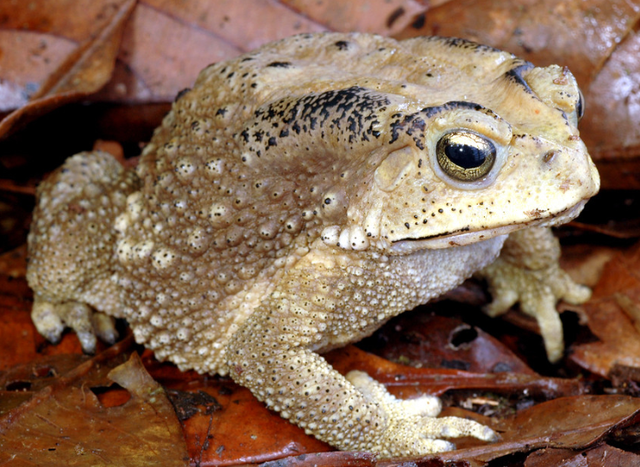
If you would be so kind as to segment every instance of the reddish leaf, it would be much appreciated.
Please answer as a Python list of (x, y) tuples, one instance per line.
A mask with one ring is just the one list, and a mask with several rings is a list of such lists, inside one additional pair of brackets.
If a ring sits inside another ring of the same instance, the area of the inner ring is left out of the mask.
[(552, 448), (536, 451), (527, 457), (524, 467), (544, 467), (552, 465), (559, 467), (631, 467), (640, 465), (640, 456), (623, 450), (604, 444), (597, 447), (578, 453), (572, 450), (566, 449), (554, 449)]
[(110, 19), (96, 35), (88, 39), (69, 55), (65, 59), (48, 77), (45, 82), (41, 84), (37, 92), (32, 95), (29, 103), (14, 112), (0, 122), (0, 137), (4, 136), (13, 131), (19, 126), (64, 104), (81, 98), (95, 92), (104, 86), (111, 77), (125, 24), (135, 4), (135, 0), (124, 0), (113, 14)]
[(533, 396), (550, 398), (584, 393), (587, 389), (586, 385), (576, 380), (566, 380), (558, 378), (550, 378), (514, 373), (499, 373), (495, 374), (475, 373), (458, 370), (414, 368), (391, 362), (363, 351), (352, 345), (324, 355), (328, 362), (343, 374), (356, 369), (364, 371), (377, 380), (385, 384), (391, 393), (405, 398), (426, 393), (436, 395), (440, 395), (449, 389), (482, 389), (495, 391), (516, 392), (524, 391)]
[(606, 265), (600, 283), (595, 287), (592, 300), (583, 307), (588, 318), (588, 327), (601, 341), (576, 345), (570, 357), (572, 361), (594, 373), (605, 376), (617, 365), (635, 368), (640, 368), (640, 318), (636, 309), (640, 303), (640, 243), (627, 252), (617, 256)]
[(261, 462), (293, 455), (333, 450), (331, 447), (305, 434), (303, 430), (284, 420), (277, 414), (270, 411), (247, 390), (224, 378), (203, 376), (190, 372), (180, 373), (175, 366), (168, 364), (161, 364), (152, 358), (151, 351), (144, 354), (144, 362), (153, 377), (170, 390), (187, 391), (193, 396), (202, 393), (207, 395), (200, 398), (201, 403), (193, 402), (197, 397), (189, 397), (183, 393), (177, 392), (172, 398), (174, 405), (180, 407), (178, 413), (188, 414), (181, 421), (184, 436), (186, 440), (190, 458), (199, 465), (232, 465), (256, 462)]
[(582, 449), (590, 446), (605, 437), (618, 427), (640, 422), (640, 399), (626, 396), (578, 396), (574, 397), (556, 399), (519, 412), (512, 417), (508, 417), (492, 427), (501, 433), (503, 439), (497, 443), (444, 453), (433, 456), (443, 460), (471, 460), (485, 462), (513, 453), (548, 447)]
[[(615, 51), (588, 87), (588, 104), (586, 117), (581, 124), (581, 132), (591, 152), (606, 160), (638, 157), (640, 150), (640, 129), (637, 124), (640, 119), (640, 59), (640, 34), (632, 30), (617, 46)], [(625, 186), (637, 189), (640, 181), (639, 170), (623, 173), (624, 179), (618, 178), (614, 187), (619, 188)], [(632, 177), (635, 172), (635, 179), (625, 180)]]
[(357, 31), (375, 33), (386, 35), (402, 30), (418, 15), (424, 13), (427, 9), (422, 3), (414, 0), (390, 0), (383, 2), (376, 0), (354, 0), (347, 2), (340, 0), (328, 0), (321, 2), (310, 2), (302, 0), (282, 0), (283, 3), (298, 11), (302, 12), (308, 17), (336, 31)]
[(161, 387), (150, 378), (137, 357), (133, 357), (128, 362), (110, 371), (109, 377), (131, 393), (131, 399), (122, 406), (105, 408), (91, 391), (83, 378), (99, 367), (94, 367), (92, 361), (86, 363), (66, 377), (61, 378), (34, 394), (32, 398), (0, 417), (0, 460), (6, 465), (42, 464), (47, 465), (144, 465), (187, 465), (186, 452), (181, 432), (171, 405), (166, 398)]
[[(480, 373), (492, 373), (509, 372), (534, 375), (533, 371), (500, 342), (485, 332), (458, 319), (421, 312), (405, 313), (393, 321), (376, 335), (373, 353), (387, 359), (419, 368), (448, 368)], [(450, 302), (449, 308), (455, 308), (455, 304)]]

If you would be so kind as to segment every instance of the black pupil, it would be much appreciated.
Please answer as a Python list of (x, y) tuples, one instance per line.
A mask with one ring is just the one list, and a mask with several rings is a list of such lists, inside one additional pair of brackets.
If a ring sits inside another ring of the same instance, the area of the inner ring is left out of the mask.
[(486, 154), (481, 150), (474, 146), (459, 144), (450, 144), (445, 147), (445, 154), (453, 163), (465, 169), (477, 168), (483, 164), (486, 158)]
[(582, 96), (580, 95), (577, 105), (576, 112), (579, 120), (580, 119), (581, 119), (584, 113), (584, 104)]

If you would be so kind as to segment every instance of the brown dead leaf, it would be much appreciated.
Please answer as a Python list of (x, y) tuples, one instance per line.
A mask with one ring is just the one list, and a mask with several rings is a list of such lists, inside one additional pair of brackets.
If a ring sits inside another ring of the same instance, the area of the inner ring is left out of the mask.
[(36, 393), (27, 401), (0, 417), (0, 459), (4, 465), (24, 465), (24, 463), (44, 465), (159, 465), (163, 466), (188, 465), (184, 441), (172, 407), (160, 386), (148, 376), (138, 357), (134, 355), (128, 362), (112, 370), (108, 377), (130, 392), (132, 398), (123, 405), (115, 407), (105, 408), (81, 377), (89, 374), (94, 367), (91, 360), (77, 369), (74, 375), (61, 378)]
[(277, 414), (269, 410), (246, 389), (225, 378), (198, 375), (194, 372), (180, 372), (174, 365), (156, 362), (151, 352), (147, 351), (143, 354), (143, 362), (153, 377), (177, 397), (171, 399), (181, 415), (180, 421), (190, 458), (197, 465), (233, 465), (262, 462), (303, 453), (312, 453), (334, 450), (330, 446), (305, 434), (303, 430), (284, 420)]
[[(536, 373), (500, 342), (479, 328), (468, 324), (459, 319), (419, 311), (404, 313), (376, 334), (367, 350), (388, 360), (419, 368), (444, 368), (455, 369), (478, 373), (493, 373), (508, 372), (533, 375)], [(455, 308), (456, 304), (449, 301), (448, 308)], [(441, 308), (447, 308), (445, 303)]]
[(45, 387), (50, 385), (60, 376), (68, 373), (89, 359), (87, 356), (80, 354), (58, 354), (45, 357), (35, 356), (29, 361), (25, 363), (15, 365), (0, 373), (0, 390), (7, 391), (17, 391), (17, 390), (34, 392), (42, 390)]
[(509, 51), (540, 66), (556, 63), (569, 66), (583, 88), (588, 85), (621, 40), (626, 37), (640, 17), (640, 2), (620, 0), (605, 2), (601, 0), (575, 0), (559, 2), (552, 0), (537, 1), (529, 0), (520, 1), (516, 8), (511, 0), (464, 0), (445, 3), (442, 7), (430, 9), (421, 28), (408, 29), (397, 36), (402, 38), (423, 35), (459, 36)]
[(559, 467), (632, 467), (640, 465), (640, 456), (631, 452), (623, 451), (615, 447), (606, 444), (602, 444), (592, 449), (580, 452), (568, 449), (559, 449), (549, 448), (536, 451), (528, 456), (523, 467), (545, 467), (553, 465)]
[(0, 138), (5, 136), (20, 126), (66, 103), (76, 100), (94, 93), (101, 88), (110, 80), (126, 22), (135, 4), (135, 0), (123, 0), (101, 30), (97, 30), (95, 36), (89, 38), (65, 58), (56, 69), (52, 71), (31, 98), (27, 104), (0, 121)]
[(407, 398), (422, 394), (440, 395), (451, 389), (478, 389), (511, 393), (518, 393), (524, 391), (531, 396), (545, 399), (570, 395), (582, 394), (589, 391), (589, 386), (578, 380), (542, 377), (537, 375), (521, 374), (509, 372), (492, 374), (486, 373), (474, 373), (460, 370), (444, 369), (414, 368), (392, 362), (361, 350), (354, 346), (350, 346), (324, 354), (328, 362), (341, 373), (345, 374), (352, 370), (362, 370), (385, 385), (390, 392), (400, 397)]
[(615, 366), (620, 365), (627, 367), (640, 368), (640, 333), (636, 326), (637, 320), (634, 316), (640, 301), (640, 243), (629, 251), (618, 255), (606, 265), (600, 281), (594, 290), (592, 299), (584, 307), (590, 330), (601, 341), (575, 345), (569, 359), (592, 372), (606, 377)]
[(542, 448), (570, 448), (576, 450), (583, 450), (604, 439), (617, 428), (638, 423), (640, 419), (640, 399), (626, 396), (577, 396), (552, 400), (521, 411), (494, 424), (492, 428), (500, 432), (503, 439), (496, 443), (439, 454), (435, 457), (445, 461), (454, 460), (461, 460), (485, 462), (510, 454)]
[(550, 446), (568, 448), (580, 448), (590, 445), (604, 436), (618, 426), (628, 423), (637, 423), (640, 409), (640, 399), (627, 396), (594, 396), (585, 395), (573, 397), (558, 398), (519, 412), (514, 417), (503, 420), (497, 428), (501, 433), (505, 442), (517, 441), (532, 447), (528, 440), (538, 439)]
[[(82, 88), (80, 96), (69, 96), (67, 101), (95, 93), (108, 81), (106, 88), (94, 96), (94, 100), (140, 102), (171, 102), (179, 90), (192, 84), (199, 71), (210, 63), (227, 59), (271, 41), (297, 33), (322, 31), (326, 28), (277, 1), (249, 0), (238, 2), (223, 0), (216, 2), (215, 7), (207, 0), (184, 2), (169, 0), (149, 0), (136, 2), (132, 0), (64, 0), (58, 1), (36, 0), (29, 3), (10, 1), (0, 5), (0, 24), (5, 28), (0, 36), (0, 43), (7, 52), (0, 57), (0, 96), (8, 96), (0, 108), (5, 111), (26, 103), (25, 98), (44, 84), (49, 74), (58, 75), (89, 64), (103, 68), (89, 76), (88, 88), (77, 79), (67, 80)], [(106, 37), (110, 29), (113, 39), (123, 31), (122, 46)], [(129, 21), (119, 21), (126, 18), (135, 5)], [(92, 51), (94, 60), (85, 60)], [(78, 72), (73, 78), (86, 78)], [(51, 63), (58, 65), (56, 74)], [(32, 31), (29, 36), (22, 29)]]
[(0, 111), (5, 112), (26, 104), (29, 97), (34, 94), (50, 74), (54, 72), (77, 47), (81, 43), (86, 42), (100, 30), (106, 27), (114, 12), (124, 0), (31, 0), (27, 3), (20, 0), (7, 0), (0, 3), (0, 43), (2, 50), (0, 57)]
[[(354, 467), (371, 467), (380, 465), (372, 454), (360, 452), (328, 452), (307, 454), (266, 462), (260, 465), (260, 467), (331, 467), (335, 466)], [(430, 467), (428, 464), (421, 467)], [(455, 464), (450, 467), (457, 467)]]
[(315, 21), (324, 25), (331, 30), (344, 32), (357, 31), (388, 35), (406, 28), (414, 20), (416, 16), (425, 12), (428, 8), (419, 1), (411, 0), (388, 0), (383, 2), (376, 0), (354, 0), (347, 2), (339, 0), (328, 0), (320, 2), (310, 2), (303, 0), (282, 0), (282, 3), (302, 13)]
[[(640, 151), (640, 129), (637, 123), (640, 119), (640, 62), (640, 34), (636, 31), (632, 31), (617, 46), (615, 51), (586, 89), (588, 101), (587, 113), (581, 124), (581, 132), (591, 152), (606, 160), (637, 158)], [(637, 189), (640, 183), (639, 171), (630, 171), (636, 179), (621, 183), (624, 179), (618, 178), (612, 187), (617, 188), (628, 187)], [(636, 184), (630, 185), (630, 181)]]

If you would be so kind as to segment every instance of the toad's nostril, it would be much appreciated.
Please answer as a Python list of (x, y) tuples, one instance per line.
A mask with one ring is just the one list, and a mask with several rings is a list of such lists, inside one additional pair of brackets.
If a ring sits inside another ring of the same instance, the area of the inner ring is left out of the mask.
[(543, 162), (548, 164), (549, 163), (554, 159), (557, 154), (557, 151), (553, 150), (551, 150), (544, 154), (543, 159), (542, 157)]

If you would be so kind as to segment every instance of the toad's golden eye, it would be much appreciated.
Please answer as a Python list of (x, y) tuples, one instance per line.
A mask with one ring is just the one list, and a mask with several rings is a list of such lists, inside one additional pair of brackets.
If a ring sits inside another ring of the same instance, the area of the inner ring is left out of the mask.
[(436, 146), (436, 154), (438, 163), (445, 173), (456, 180), (468, 182), (475, 181), (487, 175), (493, 166), (496, 158), (496, 149), (493, 143), (487, 138), (469, 130), (457, 130), (446, 133), (441, 137)]

